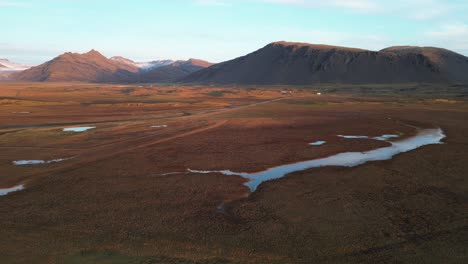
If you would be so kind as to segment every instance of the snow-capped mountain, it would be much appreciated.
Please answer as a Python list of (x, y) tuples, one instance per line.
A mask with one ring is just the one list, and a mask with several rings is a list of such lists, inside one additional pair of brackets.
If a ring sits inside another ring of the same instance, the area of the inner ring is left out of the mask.
[(12, 62), (7, 59), (0, 59), (0, 71), (22, 71), (30, 68), (30, 66), (23, 65)]
[(177, 61), (171, 60), (156, 60), (148, 62), (136, 62), (132, 60), (119, 56), (114, 56), (116, 57), (111, 57), (110, 59), (115, 61), (119, 61), (119, 62), (134, 66), (140, 69), (140, 71), (147, 71), (161, 67), (170, 65), (176, 62)]
[(138, 62), (137, 65), (140, 69), (145, 70), (150, 70), (155, 69), (161, 67), (170, 65), (176, 62), (177, 61), (171, 60), (154, 60), (156, 61), (144, 62)]

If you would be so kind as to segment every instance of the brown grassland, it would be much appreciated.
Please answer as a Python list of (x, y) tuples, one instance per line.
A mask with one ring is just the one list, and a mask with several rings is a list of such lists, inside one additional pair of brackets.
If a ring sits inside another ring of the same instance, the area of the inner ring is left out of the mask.
[[(468, 109), (465, 90), (454, 87), (440, 87), (445, 93), (437, 93), (437, 87), (391, 86), (342, 87), (338, 86), (294, 87), (259, 87), (155, 86), (67, 83), (2, 83), (0, 89), (0, 189), (24, 183), (26, 189), (0, 197), (0, 263), (468, 263)], [(389, 145), (385, 142), (366, 139), (342, 139), (337, 134), (377, 135), (400, 133), (411, 137), (416, 131), (414, 127), (441, 127), (447, 135), (443, 144), (426, 146), (385, 161), (371, 162), (354, 168), (326, 167), (297, 172), (280, 179), (261, 184), (255, 192), (250, 194), (241, 177), (216, 174), (186, 174), (187, 168), (205, 170), (260, 171), (273, 166), (322, 157), (346, 151), (363, 151)], [(49, 160), (59, 158), (72, 158), (63, 162), (40, 165), (13, 166), (14, 160)], [(82, 133), (64, 132), (63, 127), (92, 126), (97, 128)], [(327, 144), (315, 148), (307, 143), (326, 139)]]

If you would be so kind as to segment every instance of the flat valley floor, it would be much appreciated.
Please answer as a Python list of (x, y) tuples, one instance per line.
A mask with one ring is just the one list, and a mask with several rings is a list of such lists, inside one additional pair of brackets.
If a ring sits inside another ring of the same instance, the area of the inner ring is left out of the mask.
[[(468, 104), (465, 98), (370, 96), (336, 93), (317, 94), (317, 90), (279, 87), (143, 86), (66, 83), (50, 84), (26, 83), (0, 83), (0, 189), (21, 185), (26, 189), (0, 196), (0, 263), (468, 263)], [(418, 128), (439, 128), (447, 135), (442, 144), (430, 145), (396, 156), (391, 160), (370, 162), (357, 167), (322, 167), (290, 174), (283, 178), (262, 183), (255, 192), (250, 193), (244, 178), (216, 173), (187, 173), (187, 169), (256, 172), (280, 165), (324, 157), (343, 152), (370, 150), (391, 145), (387, 142), (368, 139), (345, 139), (336, 135), (363, 135), (373, 137), (385, 134), (398, 134), (403, 138), (416, 135)], [(43, 164), (16, 165), (12, 162), (24, 160), (51, 161)], [(96, 127), (83, 132), (65, 132), (63, 128)], [(308, 143), (326, 140), (324, 145), (314, 146)]]

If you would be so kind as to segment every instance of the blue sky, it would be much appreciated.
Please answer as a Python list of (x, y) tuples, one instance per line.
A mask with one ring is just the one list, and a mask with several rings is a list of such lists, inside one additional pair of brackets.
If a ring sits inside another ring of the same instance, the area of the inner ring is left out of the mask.
[(39, 64), (64, 52), (85, 52), (93, 48), (108, 56), (120, 55), (138, 61), (146, 61), (156, 59), (180, 59), (197, 58), (218, 62), (244, 55), (262, 47), (271, 42), (281, 40), (357, 47), (377, 50), (394, 45), (412, 45), (445, 47), (468, 56), (468, 0), (395, 0), (391, 1), (375, 0), (224, 0), (68, 0), (0, 0), (0, 56), (20, 63)]

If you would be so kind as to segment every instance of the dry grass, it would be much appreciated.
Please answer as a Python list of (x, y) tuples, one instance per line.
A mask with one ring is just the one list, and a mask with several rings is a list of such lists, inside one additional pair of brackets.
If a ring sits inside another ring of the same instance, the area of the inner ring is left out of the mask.
[[(315, 96), (313, 91), (299, 91), (278, 101), (255, 105), (247, 105), (283, 97), (277, 87), (265, 90), (237, 88), (221, 97), (206, 95), (211, 91), (225, 90), (225, 87), (146, 87), (81, 84), (10, 84), (1, 86), (0, 97), (18, 97), (15, 104), (3, 105), (9, 109), (1, 113), (0, 156), (0, 186), (6, 187), (25, 182), (27, 190), (0, 197), (0, 263), (351, 263), (372, 263), (381, 262), (426, 263), (431, 262), (464, 263), (468, 258), (466, 251), (468, 191), (467, 174), (468, 106), (465, 102), (451, 103), (422, 99), (336, 95)], [(390, 161), (374, 162), (355, 168), (317, 168), (263, 184), (249, 197), (242, 178), (217, 174), (184, 174), (185, 169), (230, 169), (238, 171), (257, 171), (276, 165), (321, 157), (344, 151), (362, 151), (387, 145), (373, 140), (347, 140), (339, 138), (335, 134), (364, 134), (372, 136), (391, 133), (413, 134), (415, 130), (408, 124), (423, 127), (441, 126), (448, 135), (444, 145), (433, 145), (400, 155)], [(18, 167), (10, 164), (15, 159), (47, 159), (74, 156), (73, 160), (36, 167)], [(84, 133), (64, 133), (61, 129), (74, 123), (96, 125), (97, 129)], [(312, 147), (307, 143), (326, 139), (327, 145)], [(20, 116), (12, 113), (24, 109), (33, 113)], [(223, 214), (215, 210), (223, 201), (226, 206)], [(149, 128), (164, 123), (168, 128)], [(164, 176), (168, 172), (182, 172)]]

